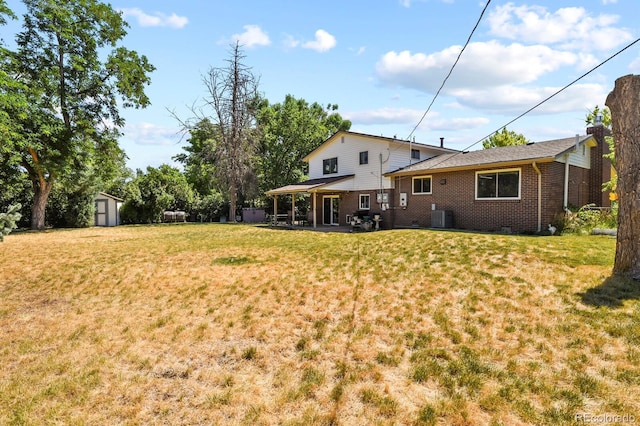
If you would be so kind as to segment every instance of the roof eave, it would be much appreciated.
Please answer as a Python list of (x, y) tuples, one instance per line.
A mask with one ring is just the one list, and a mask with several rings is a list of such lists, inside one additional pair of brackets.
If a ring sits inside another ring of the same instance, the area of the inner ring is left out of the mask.
[(384, 174), (385, 177), (395, 177), (410, 176), (433, 173), (455, 172), (456, 171), (475, 170), (493, 168), (501, 167), (499, 168), (518, 166), (530, 164), (534, 162), (539, 163), (549, 163), (555, 161), (557, 157), (546, 157), (509, 161), (475, 164), (471, 165), (420, 169), (416, 170), (408, 170), (392, 172)]

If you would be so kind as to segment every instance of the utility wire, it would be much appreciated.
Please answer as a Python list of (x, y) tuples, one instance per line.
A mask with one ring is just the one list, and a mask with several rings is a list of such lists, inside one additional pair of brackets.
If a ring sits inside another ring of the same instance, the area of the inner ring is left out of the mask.
[(431, 102), (419, 121), (405, 140), (409, 140), (413, 134), (417, 129), (420, 125), (430, 110), (453, 71), (455, 67), (459, 61), (464, 51), (470, 42), (473, 35), (480, 23), (486, 10), (491, 2), (491, 0), (488, 0), (483, 9), (476, 23), (468, 37), (462, 49), (459, 53), (454, 63), (433, 98)]
[(640, 42), (640, 37), (634, 41), (623, 48), (608, 58), (568, 84), (561, 89), (557, 91), (529, 109), (496, 130), (491, 133), (487, 136), (474, 143), (465, 149), (467, 150), (472, 147), (488, 138), (499, 131), (503, 128), (513, 123), (548, 101), (591, 73), (605, 64), (637, 43)]
[(487, 139), (504, 128), (513, 123), (545, 103), (567, 89), (574, 84), (622, 53), (640, 41), (640, 38), (638, 38), (602, 62), (583, 74), (566, 85), (565, 86), (546, 98), (527, 110), (489, 134), (470, 145), (461, 151), (454, 154), (446, 159), (444, 159), (440, 162), (433, 165), (429, 168), (434, 168), (442, 162), (467, 151), (479, 143)]

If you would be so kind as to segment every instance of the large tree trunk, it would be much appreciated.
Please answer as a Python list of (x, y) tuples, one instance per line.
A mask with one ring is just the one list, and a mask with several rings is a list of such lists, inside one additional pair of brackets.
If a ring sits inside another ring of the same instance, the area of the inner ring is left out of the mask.
[(46, 182), (42, 185), (39, 183), (33, 185), (34, 189), (34, 194), (31, 219), (31, 230), (43, 230), (45, 227), (45, 211), (49, 194), (53, 186), (52, 182)]
[(229, 196), (230, 200), (229, 215), (229, 221), (233, 223), (237, 222), (236, 221), (236, 217), (237, 197), (237, 188), (234, 182), (230, 186), (230, 192)]
[(616, 79), (614, 90), (608, 95), (605, 104), (610, 108), (612, 116), (612, 130), (615, 146), (618, 179), (616, 192), (619, 198), (618, 227), (614, 273), (627, 276), (640, 281), (640, 76), (629, 75)]

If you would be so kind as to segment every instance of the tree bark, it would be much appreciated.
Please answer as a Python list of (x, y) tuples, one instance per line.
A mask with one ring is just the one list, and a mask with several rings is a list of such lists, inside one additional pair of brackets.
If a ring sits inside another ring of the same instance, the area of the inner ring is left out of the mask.
[(605, 103), (610, 109), (612, 117), (612, 131), (615, 142), (615, 151), (618, 177), (617, 191), (619, 203), (618, 218), (618, 228), (615, 261), (613, 270), (614, 274), (627, 276), (640, 281), (640, 76), (632, 75), (627, 75), (616, 80), (614, 89), (608, 96)]
[(45, 229), (45, 213), (48, 197), (51, 191), (53, 185), (49, 182), (45, 182), (43, 186), (34, 183), (34, 194), (31, 219), (31, 229), (36, 230), (41, 230)]

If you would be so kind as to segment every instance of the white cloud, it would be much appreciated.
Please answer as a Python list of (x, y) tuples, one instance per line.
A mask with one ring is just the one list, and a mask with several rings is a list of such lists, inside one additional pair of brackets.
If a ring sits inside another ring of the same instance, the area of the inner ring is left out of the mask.
[[(467, 107), (481, 109), (486, 112), (499, 113), (510, 115), (523, 113), (527, 110), (558, 91), (562, 87), (522, 87), (510, 85), (505, 85), (499, 87), (469, 90), (465, 89), (455, 90), (452, 94), (458, 102)], [(531, 114), (548, 114), (584, 110), (606, 98), (608, 92), (604, 85), (598, 84), (575, 84), (534, 110)]]
[(631, 73), (638, 74), (640, 73), (640, 57), (638, 57), (630, 63), (629, 67), (628, 67)]
[(599, 50), (605, 51), (621, 45), (633, 39), (632, 34), (625, 29), (617, 26), (619, 16), (606, 14), (591, 16), (586, 9), (579, 7), (568, 7), (558, 9), (554, 12), (549, 12), (545, 7), (537, 6), (515, 6), (512, 2), (497, 7), (490, 13), (487, 20), (490, 26), (489, 33), (496, 36), (526, 43), (556, 44), (562, 49)]
[(602, 0), (602, 4), (605, 5), (612, 4), (616, 4), (618, 0)]
[(356, 56), (360, 56), (362, 54), (366, 51), (366, 46), (362, 46), (358, 48), (349, 48), (350, 51), (355, 52)]
[(321, 29), (320, 29), (315, 32), (315, 40), (303, 43), (301, 47), (314, 50), (318, 52), (323, 52), (327, 51), (331, 49), (336, 46), (336, 41), (335, 37), (326, 31)]
[[(387, 108), (389, 107), (372, 110), (345, 113), (344, 117), (355, 124), (362, 125), (371, 125), (375, 124), (379, 125), (390, 124), (408, 124), (412, 125), (418, 122), (424, 114), (424, 110), (420, 110), (404, 108)], [(458, 130), (478, 128), (489, 123), (488, 119), (483, 117), (461, 118), (439, 118), (439, 113), (431, 111), (422, 123), (420, 129), (437, 130)]]
[(244, 32), (240, 34), (234, 34), (232, 37), (233, 40), (237, 42), (241, 45), (250, 48), (256, 46), (268, 46), (271, 42), (267, 33), (264, 32), (259, 26), (255, 25), (244, 25)]
[(158, 12), (152, 14), (148, 14), (138, 8), (124, 8), (119, 10), (125, 18), (130, 16), (135, 18), (140, 26), (145, 27), (169, 27), (179, 29), (187, 25), (188, 21), (188, 18), (176, 15), (175, 13), (168, 15)]
[(420, 124), (420, 129), (435, 130), (467, 130), (479, 128), (488, 124), (489, 124), (490, 120), (484, 117), (474, 117), (466, 118), (464, 117), (448, 119), (429, 119), (428, 115), (427, 118)]
[[(563, 66), (576, 64), (580, 57), (570, 52), (558, 51), (543, 45), (526, 46), (519, 44), (503, 45), (496, 41), (470, 43), (445, 86), (445, 92), (462, 88), (482, 88), (512, 84), (531, 83), (546, 73), (554, 71)], [(428, 55), (420, 53), (413, 54), (407, 50), (399, 53), (392, 51), (387, 53), (376, 63), (376, 74), (384, 84), (412, 88), (432, 93), (436, 91), (454, 62), (462, 47), (453, 46), (438, 52)]]
[(404, 108), (382, 108), (378, 109), (356, 112), (348, 112), (344, 114), (345, 118), (353, 122), (360, 124), (409, 124), (417, 122), (421, 117), (424, 112), (419, 110)]
[(170, 145), (175, 144), (180, 140), (179, 129), (171, 127), (157, 125), (152, 123), (144, 122), (139, 122), (137, 123), (127, 124), (123, 130), (124, 138), (131, 140), (137, 145)]

